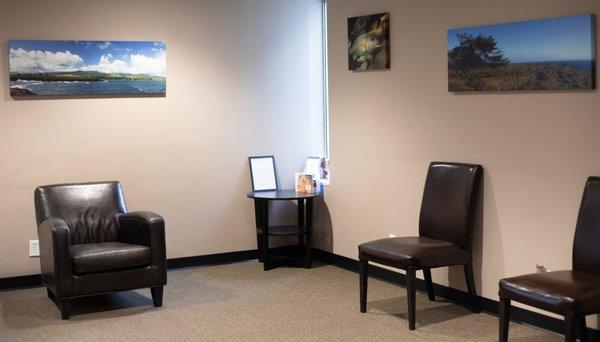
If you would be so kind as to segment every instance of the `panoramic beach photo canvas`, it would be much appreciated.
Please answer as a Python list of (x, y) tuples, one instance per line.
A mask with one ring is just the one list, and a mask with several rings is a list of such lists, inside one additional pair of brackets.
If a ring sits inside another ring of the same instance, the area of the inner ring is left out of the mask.
[(454, 29), (449, 30), (447, 36), (448, 52), (448, 87), (450, 92), (473, 91), (509, 91), (595, 89), (595, 16), (590, 14), (575, 16), (484, 26)]
[(361, 70), (386, 69), (390, 69), (389, 34), (389, 24), (390, 18), (389, 13), (382, 13), (371, 15), (348, 18), (348, 57), (349, 69), (354, 71)]
[(10, 96), (67, 96), (120, 95), (147, 95), (164, 96), (166, 92), (166, 49), (164, 43), (153, 41), (54, 41), (32, 40), (17, 40), (9, 42)]

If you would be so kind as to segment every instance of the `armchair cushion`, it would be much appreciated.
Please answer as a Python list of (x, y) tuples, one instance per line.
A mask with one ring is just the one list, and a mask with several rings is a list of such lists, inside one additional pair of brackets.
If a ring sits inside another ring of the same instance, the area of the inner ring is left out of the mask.
[(151, 260), (151, 253), (150, 248), (140, 245), (130, 244), (119, 242), (105, 242), (101, 243), (78, 244), (70, 246), (70, 255), (72, 262), (74, 272), (80, 274), (98, 272), (144, 266), (150, 264)]

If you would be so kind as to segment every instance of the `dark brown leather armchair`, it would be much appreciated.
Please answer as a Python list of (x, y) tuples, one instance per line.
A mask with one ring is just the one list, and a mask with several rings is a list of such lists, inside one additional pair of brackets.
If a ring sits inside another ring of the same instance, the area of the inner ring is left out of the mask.
[(543, 273), (537, 273), (502, 279), (499, 284), (500, 310), (500, 326), (499, 339), (504, 342), (508, 340), (508, 336), (511, 300), (516, 301), (564, 316), (565, 320), (565, 341), (575, 341), (579, 329), (582, 341), (587, 341), (586, 315), (600, 313), (600, 177), (589, 177), (586, 183), (579, 212), (573, 245), (572, 270), (566, 270)]
[(406, 270), (406, 278), (409, 330), (415, 330), (415, 320), (416, 270), (423, 270), (426, 288), (430, 300), (435, 300), (430, 268), (463, 264), (468, 291), (471, 297), (472, 311), (479, 312), (472, 266), (472, 233), (474, 211), (482, 170), (480, 165), (440, 162), (432, 162), (428, 170), (421, 207), (418, 237), (402, 237), (381, 239), (359, 245), (360, 301), (360, 311), (366, 313), (368, 265), (369, 261)]
[(68, 319), (70, 311), (70, 300), (77, 297), (110, 292), (150, 287), (155, 307), (162, 306), (163, 286), (167, 283), (164, 221), (162, 217), (150, 212), (127, 212), (120, 182), (103, 182), (98, 183), (64, 184), (40, 186), (35, 191), (35, 206), (40, 248), (40, 257), (42, 280), (48, 291), (48, 295), (59, 307), (63, 319)]

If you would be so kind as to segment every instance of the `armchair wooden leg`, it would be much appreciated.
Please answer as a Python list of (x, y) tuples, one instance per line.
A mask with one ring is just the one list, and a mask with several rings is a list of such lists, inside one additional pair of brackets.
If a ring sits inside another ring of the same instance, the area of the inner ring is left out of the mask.
[(407, 293), (408, 315), (408, 320), (409, 330), (415, 330), (416, 312), (416, 307), (415, 303), (416, 297), (416, 272), (414, 268), (410, 267), (406, 269), (406, 285)]
[(429, 300), (431, 301), (435, 301), (435, 295), (432, 281), (431, 270), (428, 268), (423, 269), (423, 270), (425, 285)]
[(579, 318), (579, 337), (581, 342), (586, 342), (588, 341), (587, 328), (586, 324), (586, 320), (585, 316), (583, 316)]
[(155, 307), (160, 307), (162, 306), (163, 294), (163, 286), (159, 286), (161, 287), (151, 287), (151, 291), (153, 302)]
[(48, 298), (49, 298), (54, 301), (56, 299), (54, 295), (50, 289), (49, 288), (45, 288), (47, 289), (47, 294)]
[(499, 342), (508, 342), (508, 337), (510, 318), (510, 313), (511, 303), (510, 299), (500, 297), (499, 310)]
[(472, 263), (468, 262), (470, 263), (463, 265), (464, 267), (465, 278), (467, 287), (470, 297), (471, 304), (471, 308), (474, 313), (480, 313), (479, 301), (477, 296), (474, 277)]
[(67, 299), (60, 299), (58, 302), (58, 304), (61, 314), (62, 319), (65, 320), (69, 319), (70, 314), (71, 304), (69, 300)]
[(359, 262), (359, 268), (360, 290), (360, 312), (362, 313), (366, 312), (367, 297), (368, 277), (368, 260), (362, 258)]
[(576, 341), (577, 329), (577, 319), (572, 317), (565, 317), (565, 342), (574, 342)]

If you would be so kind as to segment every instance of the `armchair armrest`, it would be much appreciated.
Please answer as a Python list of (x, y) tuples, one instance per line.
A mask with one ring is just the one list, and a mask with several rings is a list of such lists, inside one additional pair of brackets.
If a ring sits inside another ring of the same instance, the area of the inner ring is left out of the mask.
[(164, 223), (164, 219), (156, 213), (144, 211), (124, 213), (117, 217), (118, 227), (118, 240), (127, 243), (142, 245), (149, 247), (151, 252), (151, 264), (154, 270), (153, 274), (153, 278), (156, 282), (166, 284), (166, 251)]
[(71, 289), (71, 282), (73, 274), (69, 252), (69, 228), (67, 223), (61, 219), (53, 218), (48, 218), (38, 225), (38, 232), (40, 252), (40, 260), (42, 279), (45, 285), (51, 289), (57, 298), (66, 297)]

